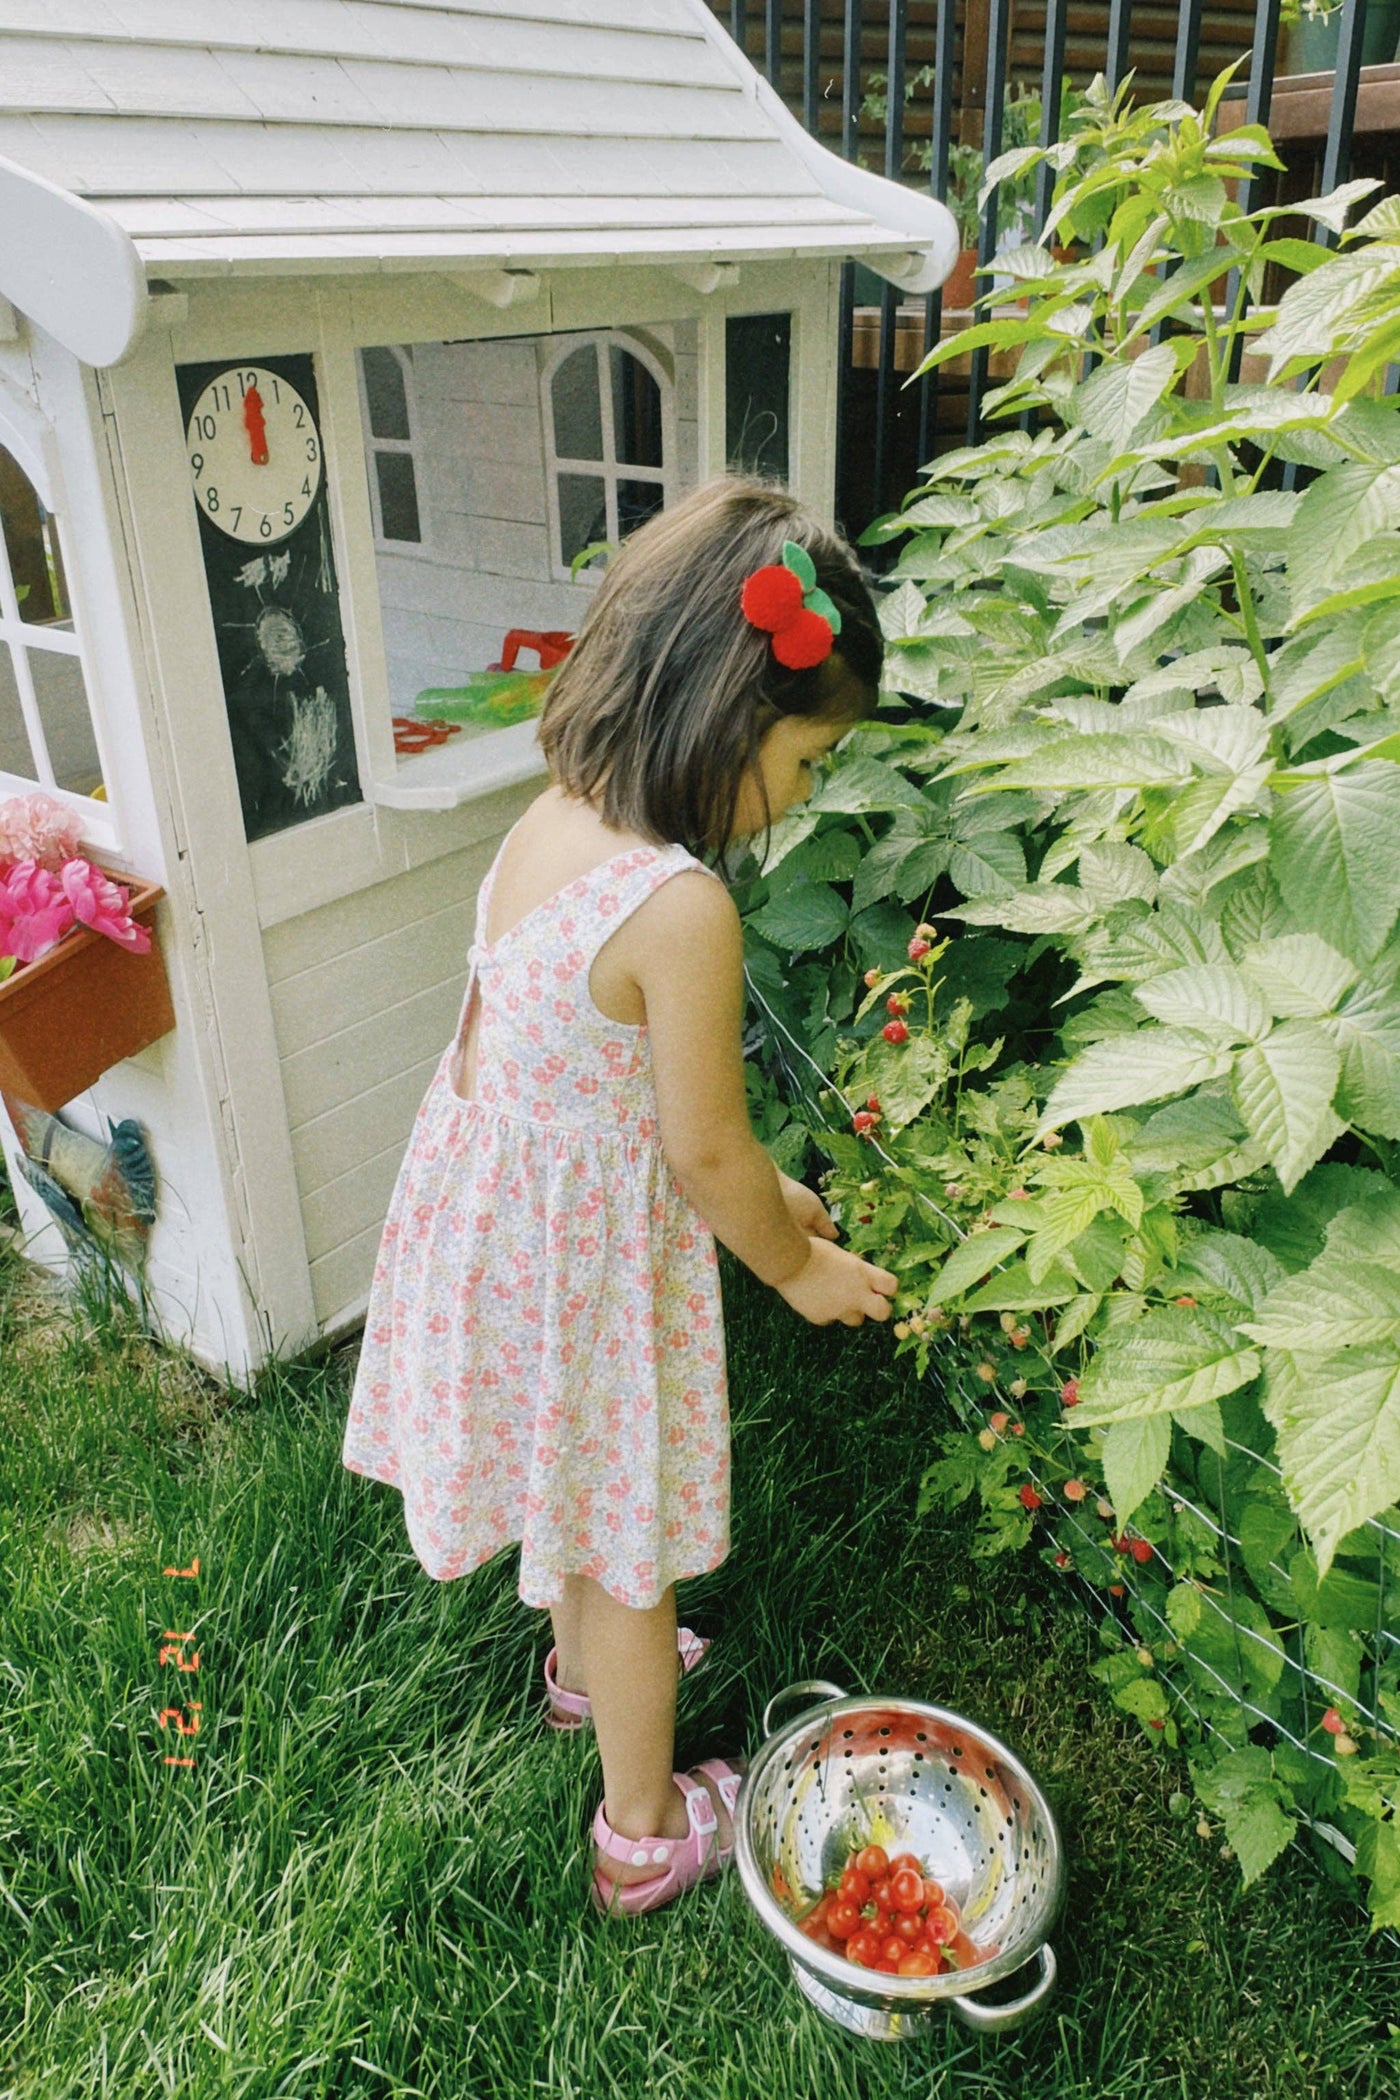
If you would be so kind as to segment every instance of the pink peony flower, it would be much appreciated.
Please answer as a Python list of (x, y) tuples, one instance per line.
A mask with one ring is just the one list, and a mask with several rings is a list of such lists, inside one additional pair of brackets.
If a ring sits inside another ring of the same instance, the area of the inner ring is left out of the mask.
[(59, 879), (64, 893), (79, 921), (133, 953), (146, 955), (151, 949), (151, 931), (135, 923), (129, 913), (129, 891), (109, 879), (89, 861), (80, 857), (68, 860), (62, 868)]
[(56, 871), (77, 853), (81, 835), (81, 819), (68, 807), (42, 791), (0, 802), (0, 863), (33, 861), (44, 869)]
[(74, 907), (57, 875), (28, 858), (11, 864), (0, 877), (0, 953), (19, 963), (33, 962), (57, 944), (74, 924)]

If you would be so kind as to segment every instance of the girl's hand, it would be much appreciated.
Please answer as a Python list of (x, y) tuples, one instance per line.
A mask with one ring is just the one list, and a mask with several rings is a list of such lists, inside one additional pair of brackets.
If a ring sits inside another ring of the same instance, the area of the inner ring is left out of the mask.
[(809, 1238), (809, 1259), (795, 1276), (775, 1287), (787, 1304), (813, 1324), (839, 1323), (858, 1327), (867, 1318), (883, 1321), (891, 1316), (891, 1300), (900, 1286), (897, 1276), (816, 1235)]
[(783, 1198), (790, 1215), (799, 1228), (808, 1234), (831, 1240), (838, 1239), (837, 1228), (820, 1198), (805, 1185), (780, 1172), (779, 1181)]

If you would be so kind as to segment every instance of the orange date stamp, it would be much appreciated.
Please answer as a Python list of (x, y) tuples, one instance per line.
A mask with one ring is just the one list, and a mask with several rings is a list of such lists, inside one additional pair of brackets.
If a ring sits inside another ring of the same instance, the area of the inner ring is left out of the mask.
[[(201, 1653), (186, 1654), (186, 1644), (196, 1638), (191, 1631), (165, 1630), (157, 1656), (160, 1668), (174, 1668), (182, 1672), (196, 1672), (200, 1669)], [(159, 1724), (164, 1730), (171, 1722), (180, 1737), (197, 1735), (201, 1725), (202, 1702), (188, 1699), (177, 1706), (168, 1706), (158, 1713)], [(165, 1567), (162, 1572), (165, 1576), (180, 1579), (198, 1579), (200, 1560), (196, 1555), (188, 1568)], [(166, 1766), (194, 1768), (194, 1756), (166, 1755), (163, 1760)]]

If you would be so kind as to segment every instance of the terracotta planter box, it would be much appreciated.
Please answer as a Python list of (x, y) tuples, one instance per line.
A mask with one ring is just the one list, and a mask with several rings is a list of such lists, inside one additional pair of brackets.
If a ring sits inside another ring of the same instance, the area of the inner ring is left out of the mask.
[[(175, 1018), (163, 959), (155, 940), (148, 955), (137, 956), (81, 925), (37, 961), (20, 967), (0, 985), (0, 1088), (52, 1114), (94, 1083), (108, 1068), (150, 1046), (175, 1027)], [(103, 870), (129, 888), (131, 916), (150, 929), (164, 890)]]

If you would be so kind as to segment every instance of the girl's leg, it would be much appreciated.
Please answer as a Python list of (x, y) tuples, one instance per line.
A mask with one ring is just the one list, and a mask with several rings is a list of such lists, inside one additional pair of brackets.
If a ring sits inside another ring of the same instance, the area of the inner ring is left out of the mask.
[[(684, 1837), (688, 1828), (684, 1799), (672, 1782), (677, 1675), (675, 1587), (671, 1587), (649, 1611), (622, 1606), (590, 1578), (577, 1578), (582, 1588), (580, 1626), (584, 1667), (604, 1776), (604, 1813), (614, 1831), (625, 1837)], [(625, 1881), (652, 1878), (658, 1870), (621, 1865), (599, 1857), (597, 1864), (609, 1877)], [(718, 1842), (729, 1844), (732, 1823), (708, 1774), (697, 1774), (709, 1790), (719, 1821)]]
[(581, 1618), (586, 1579), (573, 1574), (565, 1574), (565, 1597), (550, 1609), (556, 1652), (555, 1680), (561, 1690), (586, 1694), (587, 1686), (582, 1657)]

